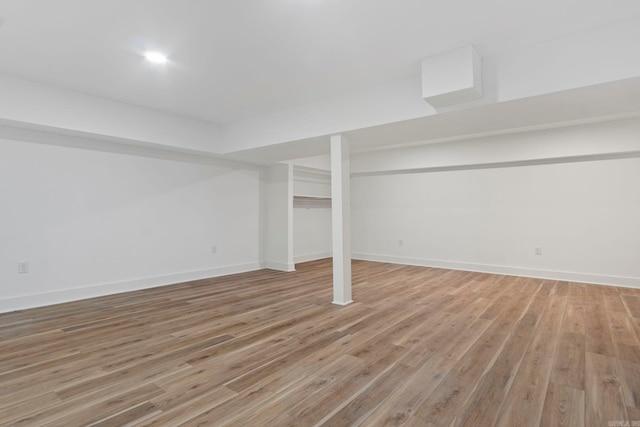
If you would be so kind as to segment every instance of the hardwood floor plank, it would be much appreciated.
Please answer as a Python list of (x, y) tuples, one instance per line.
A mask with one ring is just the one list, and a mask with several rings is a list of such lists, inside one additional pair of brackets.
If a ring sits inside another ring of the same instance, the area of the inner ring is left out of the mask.
[(536, 335), (527, 351), (509, 392), (504, 401), (502, 411), (495, 425), (499, 427), (538, 426), (542, 415), (542, 410), (547, 392), (547, 388), (553, 364), (553, 359), (560, 333), (557, 325), (561, 324), (567, 297), (559, 297), (556, 291), (544, 313), (536, 330)]
[(640, 422), (640, 290), (482, 273), (359, 261), (352, 264), (354, 304), (342, 307), (331, 304), (331, 259), (299, 264), (292, 273), (263, 270), (0, 314), (0, 425), (109, 426), (310, 426), (317, 425), (408, 426), (607, 426), (609, 422)]
[(510, 321), (505, 320), (493, 323), (446, 376), (426, 400), (418, 406), (414, 415), (422, 419), (424, 423), (436, 426), (448, 426), (456, 416), (474, 389), (484, 372), (491, 364), (509, 335)]
[(203, 391), (192, 396), (186, 395), (177, 395), (173, 393), (169, 393), (151, 399), (150, 402), (159, 409), (160, 413), (152, 413), (152, 416), (140, 419), (135, 422), (130, 423), (132, 426), (141, 427), (176, 425), (180, 425), (187, 422), (195, 416), (210, 410), (234, 398), (238, 395), (227, 388), (219, 386), (213, 389)]
[(569, 290), (569, 282), (565, 281), (558, 281), (555, 288), (554, 289), (554, 295), (564, 297), (568, 296)]
[(626, 313), (626, 309), (625, 305), (622, 300), (617, 288), (613, 287), (606, 287), (606, 291), (604, 293), (604, 297), (605, 305), (607, 312), (613, 312)]
[(0, 411), (1, 417), (3, 424), (15, 420), (20, 419), (25, 413), (29, 413), (34, 408), (44, 408), (54, 406), (60, 403), (61, 401), (57, 395), (53, 392), (45, 392), (47, 393), (40, 394), (26, 398), (12, 405), (4, 407)]
[(244, 413), (232, 422), (237, 425), (280, 425), (278, 419), (284, 414), (292, 410), (299, 402), (312, 396), (316, 396), (325, 389), (332, 386), (343, 377), (365, 365), (363, 361), (348, 354), (337, 359), (334, 363), (320, 368), (312, 374), (305, 374), (295, 369), (290, 369), (281, 376), (273, 377), (269, 381), (256, 385), (254, 389), (259, 389), (263, 387), (270, 390), (274, 393), (274, 398), (264, 404)]
[(635, 363), (640, 363), (640, 346), (633, 346), (622, 343), (616, 343), (617, 352), (617, 356), (619, 360), (623, 360), (628, 361)]
[(458, 414), (454, 425), (463, 426), (494, 425), (499, 415), (502, 405), (506, 398), (524, 355), (533, 337), (540, 314), (531, 309), (522, 318), (498, 355), (495, 361), (480, 380), (472, 395)]
[(566, 296), (551, 296), (544, 313), (542, 319), (537, 328), (537, 336), (535, 342), (535, 347), (538, 353), (532, 353), (532, 356), (542, 353), (546, 357), (554, 357), (557, 349), (562, 330), (557, 326), (563, 324), (564, 317), (566, 313), (567, 300)]
[(636, 318), (640, 318), (640, 295), (635, 295), (623, 294), (621, 297), (628, 311), (632, 317)]
[(589, 314), (585, 321), (586, 351), (607, 356), (611, 356), (615, 357), (615, 348), (607, 314), (604, 307), (604, 305), (601, 301), (596, 304), (588, 304), (585, 309)]
[(170, 360), (163, 363), (156, 363), (153, 359), (134, 366), (133, 367), (107, 373), (103, 371), (103, 375), (93, 376), (84, 381), (78, 382), (71, 385), (67, 385), (55, 391), (62, 400), (70, 400), (75, 399), (105, 390), (115, 389), (122, 387), (123, 383), (128, 385), (137, 383), (131, 379), (140, 379), (146, 381), (151, 381), (169, 374), (175, 370), (188, 369), (189, 365), (181, 361), (176, 361)]
[[(578, 426), (585, 426), (585, 394), (584, 390), (578, 390), (562, 385), (551, 382), (548, 387), (540, 423), (540, 427), (558, 427), (565, 426), (569, 427)], [(595, 426), (597, 424), (589, 424)]]
[(162, 390), (151, 384), (147, 384), (107, 399), (94, 402), (64, 402), (58, 405), (49, 406), (41, 409), (36, 408), (34, 412), (25, 417), (13, 419), (10, 424), (14, 426), (32, 425), (47, 426), (56, 426), (87, 425), (130, 408), (135, 407), (153, 397), (162, 393)]
[(457, 332), (449, 334), (449, 343), (445, 343), (438, 352), (448, 358), (460, 360), (467, 351), (490, 325), (491, 321), (479, 318), (474, 318), (460, 331), (455, 331)]
[(587, 285), (580, 283), (573, 282), (569, 282), (568, 297), (570, 302), (574, 303), (578, 305), (582, 305), (586, 304), (586, 293), (585, 295)]
[[(221, 402), (231, 398), (237, 396), (237, 393), (225, 386), (216, 385), (215, 379), (203, 372), (199, 371), (197, 377), (190, 375), (183, 380), (184, 385), (178, 386), (172, 383), (169, 387), (163, 388), (163, 393), (156, 397), (150, 399), (150, 402), (159, 410), (164, 413), (184, 404), (192, 404), (204, 396), (214, 395)], [(208, 401), (213, 401), (209, 396)]]
[(618, 359), (618, 379), (621, 383), (626, 406), (640, 409), (640, 364)]
[(395, 364), (391, 368), (361, 391), (345, 405), (327, 419), (320, 422), (320, 425), (328, 427), (340, 427), (350, 425), (357, 425), (368, 415), (385, 399), (403, 384), (411, 375), (416, 369), (402, 364)]
[(348, 402), (355, 397), (381, 376), (395, 365), (391, 358), (374, 362), (370, 362), (363, 364), (328, 387), (324, 388), (317, 393), (301, 401), (291, 408), (288, 412), (295, 420), (295, 425), (302, 426), (306, 426), (315, 425), (341, 408)]
[(580, 390), (584, 390), (585, 373), (585, 335), (570, 332), (565, 332), (561, 334), (555, 358), (550, 381), (556, 384), (565, 386)]
[(281, 370), (307, 356), (316, 350), (322, 348), (343, 336), (344, 332), (335, 332), (322, 338), (315, 340), (311, 343), (305, 346), (298, 347), (295, 351), (289, 352), (284, 356), (268, 362), (261, 366), (224, 384), (229, 388), (237, 392), (241, 392), (269, 377), (278, 375)]
[(100, 427), (123, 426), (130, 425), (136, 422), (150, 417), (160, 412), (153, 404), (148, 401), (128, 409), (94, 423), (89, 426), (94, 427)]
[(404, 383), (398, 392), (392, 394), (364, 420), (364, 425), (387, 426), (395, 426), (404, 425), (413, 415), (417, 407), (426, 399), (442, 380), (442, 379), (452, 368), (457, 361), (434, 354)]
[(633, 407), (626, 407), (630, 425), (632, 426), (636, 425), (640, 425), (640, 409)]
[(612, 421), (628, 421), (618, 366), (615, 359), (599, 354), (587, 352), (586, 357), (585, 366), (588, 373), (586, 376), (585, 417), (586, 423), (593, 426), (606, 425)]
[(585, 306), (581, 304), (577, 304), (571, 301), (567, 305), (565, 313), (563, 322), (561, 327), (563, 331), (575, 333), (585, 335)]
[(640, 341), (635, 331), (632, 320), (623, 312), (618, 312), (612, 311), (607, 313), (612, 338), (615, 343), (622, 343), (633, 346), (637, 346), (640, 345)]
[(491, 320), (495, 319), (499, 314), (501, 312), (506, 309), (509, 303), (510, 297), (508, 296), (502, 295), (494, 299), (480, 316), (481, 318)]

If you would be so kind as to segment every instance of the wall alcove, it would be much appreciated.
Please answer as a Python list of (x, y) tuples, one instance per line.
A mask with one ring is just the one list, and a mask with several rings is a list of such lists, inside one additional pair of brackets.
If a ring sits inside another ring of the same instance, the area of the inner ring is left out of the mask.
[(297, 263), (330, 257), (332, 253), (331, 222), (331, 176), (329, 171), (305, 167), (293, 166), (293, 244), (294, 262)]

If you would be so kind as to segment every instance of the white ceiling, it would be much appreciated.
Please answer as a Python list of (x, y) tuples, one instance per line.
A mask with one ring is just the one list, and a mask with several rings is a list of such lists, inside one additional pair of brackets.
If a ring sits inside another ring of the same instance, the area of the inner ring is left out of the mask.
[[(458, 140), (560, 127), (597, 121), (640, 116), (640, 77), (586, 87), (466, 109), (344, 132), (349, 141), (352, 153)], [(325, 155), (329, 153), (329, 137), (318, 137), (230, 153), (227, 157), (235, 160), (267, 164), (283, 160), (291, 160), (309, 156)]]
[[(221, 124), (234, 122), (418, 74), (420, 58), (472, 42), (482, 55), (486, 56), (640, 15), (640, 2), (635, 0), (286, 0), (3, 0), (0, 4), (0, 72), (85, 93)], [(156, 67), (146, 62), (140, 54), (147, 49), (164, 50), (171, 61), (164, 66)]]

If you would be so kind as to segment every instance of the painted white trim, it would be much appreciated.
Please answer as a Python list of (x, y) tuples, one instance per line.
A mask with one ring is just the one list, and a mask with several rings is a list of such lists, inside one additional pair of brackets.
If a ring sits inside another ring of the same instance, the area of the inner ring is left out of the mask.
[(169, 285), (186, 282), (258, 270), (264, 268), (264, 263), (256, 262), (214, 268), (154, 277), (143, 278), (120, 282), (96, 285), (72, 289), (60, 290), (52, 292), (19, 296), (0, 299), (0, 313), (36, 307), (45, 306), (90, 298)]
[(640, 278), (633, 277), (598, 275), (598, 274), (532, 269), (523, 267), (518, 267), (494, 265), (441, 260), (434, 260), (418, 258), (413, 258), (376, 254), (352, 253), (352, 259), (359, 260), (421, 266), (479, 272), (497, 274), (519, 276), (555, 280), (559, 280), (603, 285), (627, 287), (632, 288), (640, 288)]
[(319, 252), (307, 254), (299, 255), (294, 257), (294, 262), (296, 263), (300, 263), (317, 260), (321, 259), (330, 258), (332, 257), (332, 252), (330, 251), (326, 251), (328, 252)]
[(345, 306), (350, 304), (353, 303), (353, 300), (350, 300), (346, 302), (341, 302), (333, 301), (332, 304), (341, 306)]
[(279, 270), (277, 271), (291, 272), (295, 271), (295, 264), (293, 263), (286, 263), (271, 261), (266, 261), (265, 266), (268, 269)]

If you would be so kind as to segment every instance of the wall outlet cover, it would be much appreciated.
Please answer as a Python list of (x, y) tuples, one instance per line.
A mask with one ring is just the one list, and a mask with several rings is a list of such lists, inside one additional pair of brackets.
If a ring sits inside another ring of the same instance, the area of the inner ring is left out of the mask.
[(24, 274), (29, 272), (29, 263), (25, 261), (21, 262), (18, 262), (18, 273), (20, 274)]

